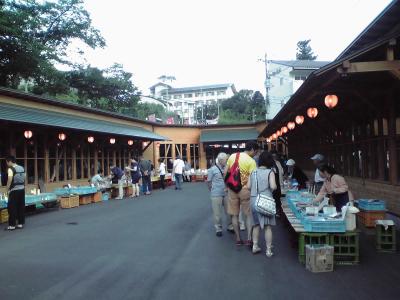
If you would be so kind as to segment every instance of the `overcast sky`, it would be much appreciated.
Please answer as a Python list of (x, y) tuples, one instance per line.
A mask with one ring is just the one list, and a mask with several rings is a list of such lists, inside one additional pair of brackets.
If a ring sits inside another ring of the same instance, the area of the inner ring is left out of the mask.
[(267, 51), (269, 59), (284, 60), (295, 59), (296, 45), (297, 41), (311, 38), (311, 45), (319, 60), (332, 60), (391, 2), (387, 0), (304, 0), (300, 1), (292, 0), (160, 0), (115, 0), (109, 1), (85, 0), (85, 4), (93, 20), (93, 25), (100, 30), (107, 43), (107, 48), (86, 52), (86, 59), (92, 66), (107, 67), (116, 62), (123, 64), (125, 69), (134, 74), (133, 82), (142, 90), (143, 94), (149, 94), (148, 88), (157, 81), (157, 77), (164, 74), (175, 76), (177, 80), (173, 85), (177, 87), (195, 85), (224, 83), (233, 82), (239, 90), (245, 88), (263, 91), (264, 67), (262, 62), (257, 62)]

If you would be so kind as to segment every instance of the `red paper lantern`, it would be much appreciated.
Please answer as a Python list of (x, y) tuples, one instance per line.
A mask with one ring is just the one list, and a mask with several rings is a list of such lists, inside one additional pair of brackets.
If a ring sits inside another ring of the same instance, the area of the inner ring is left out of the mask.
[(281, 128), (281, 130), (285, 135), (288, 131), (288, 128), (285, 126)]
[(115, 138), (110, 138), (109, 142), (111, 143), (109, 144), (115, 144), (116, 141)]
[(24, 136), (27, 140), (28, 139), (32, 138), (33, 134), (32, 131), (28, 130), (26, 131), (24, 131)]
[(134, 142), (132, 141), (134, 140), (128, 140), (128, 145), (132, 146)]
[(289, 122), (287, 125), (287, 126), (289, 130), (293, 130), (295, 127), (295, 122)]
[(338, 97), (335, 95), (326, 95), (325, 97), (325, 101), (324, 101), (326, 106), (330, 109), (334, 108), (338, 103)]
[(275, 132), (272, 136), (273, 139), (277, 139), (277, 134)]
[(88, 139), (87, 139), (89, 143), (93, 143), (94, 141), (94, 137), (93, 136), (89, 136)]
[(58, 137), (60, 141), (64, 141), (66, 138), (67, 137), (65, 133), (60, 133), (58, 136)]
[(148, 142), (143, 142), (143, 148), (146, 148), (148, 146)]
[(314, 107), (311, 107), (307, 109), (307, 115), (309, 118), (313, 118), (312, 119), (317, 117), (318, 113), (318, 109)]
[(270, 137), (269, 139), (268, 137), (266, 140), (267, 143), (270, 143), (271, 141)]
[(304, 116), (300, 115), (298, 115), (297, 117), (296, 115), (295, 122), (300, 125), (303, 124), (304, 120)]
[(276, 133), (278, 137), (283, 135), (282, 134), (282, 133), (279, 129)]

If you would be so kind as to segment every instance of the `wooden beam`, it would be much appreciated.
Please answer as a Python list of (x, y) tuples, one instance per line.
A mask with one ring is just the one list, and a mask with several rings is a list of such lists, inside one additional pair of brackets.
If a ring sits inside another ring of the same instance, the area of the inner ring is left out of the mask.
[(149, 147), (153, 142), (154, 141), (150, 141), (147, 145), (142, 151), (144, 153)]
[(347, 62), (344, 62), (342, 66), (337, 68), (337, 72), (341, 74), (352, 73), (376, 72), (383, 71), (396, 71), (400, 69), (400, 60), (392, 60), (388, 61), (382, 61), (360, 62), (351, 63)]

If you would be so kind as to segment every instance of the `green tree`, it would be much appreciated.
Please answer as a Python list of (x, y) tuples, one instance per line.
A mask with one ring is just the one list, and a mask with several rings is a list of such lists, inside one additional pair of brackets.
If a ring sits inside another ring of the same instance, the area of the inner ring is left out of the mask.
[(307, 40), (303, 40), (298, 42), (297, 45), (296, 59), (299, 60), (314, 60), (318, 57), (315, 55), (314, 55), (313, 51), (310, 45), (309, 44), (311, 40), (309, 39)]
[(137, 89), (133, 84), (131, 80), (132, 74), (123, 70), (123, 66), (115, 63), (112, 67), (102, 70), (90, 66), (86, 68), (73, 71), (66, 73), (66, 79), (70, 87), (76, 89), (79, 100), (78, 103), (91, 106), (92, 107), (117, 112), (126, 113), (131, 115), (135, 115), (134, 106), (138, 103), (140, 94)]
[[(0, 4), (0, 85), (16, 88), (22, 79), (35, 81), (38, 86), (45, 85), (50, 86), (52, 81), (56, 81), (62, 87), (62, 80), (54, 66), (55, 64), (74, 65), (67, 59), (67, 50), (73, 40), (79, 40), (91, 48), (104, 47), (105, 42), (98, 30), (92, 27), (90, 16), (83, 6), (83, 0), (66, 0), (50, 1), (28, 0), (2, 0)], [(83, 54), (81, 49), (79, 54)]]
[(202, 107), (197, 107), (195, 111), (195, 116), (197, 121), (200, 122), (204, 122), (204, 123), (208, 120), (213, 120), (217, 118), (218, 116), (218, 108), (217, 104), (211, 104), (207, 105), (203, 105)]
[(263, 120), (265, 117), (265, 107), (264, 98), (262, 94), (258, 91), (255, 92), (251, 90), (241, 90), (230, 98), (222, 102), (219, 123), (222, 124), (249, 122)]

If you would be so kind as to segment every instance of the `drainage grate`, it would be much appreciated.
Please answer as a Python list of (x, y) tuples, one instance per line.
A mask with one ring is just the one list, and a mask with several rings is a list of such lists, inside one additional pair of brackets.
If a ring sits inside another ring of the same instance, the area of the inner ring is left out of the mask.
[(78, 222), (67, 222), (69, 223), (65, 223), (68, 225), (78, 225)]

